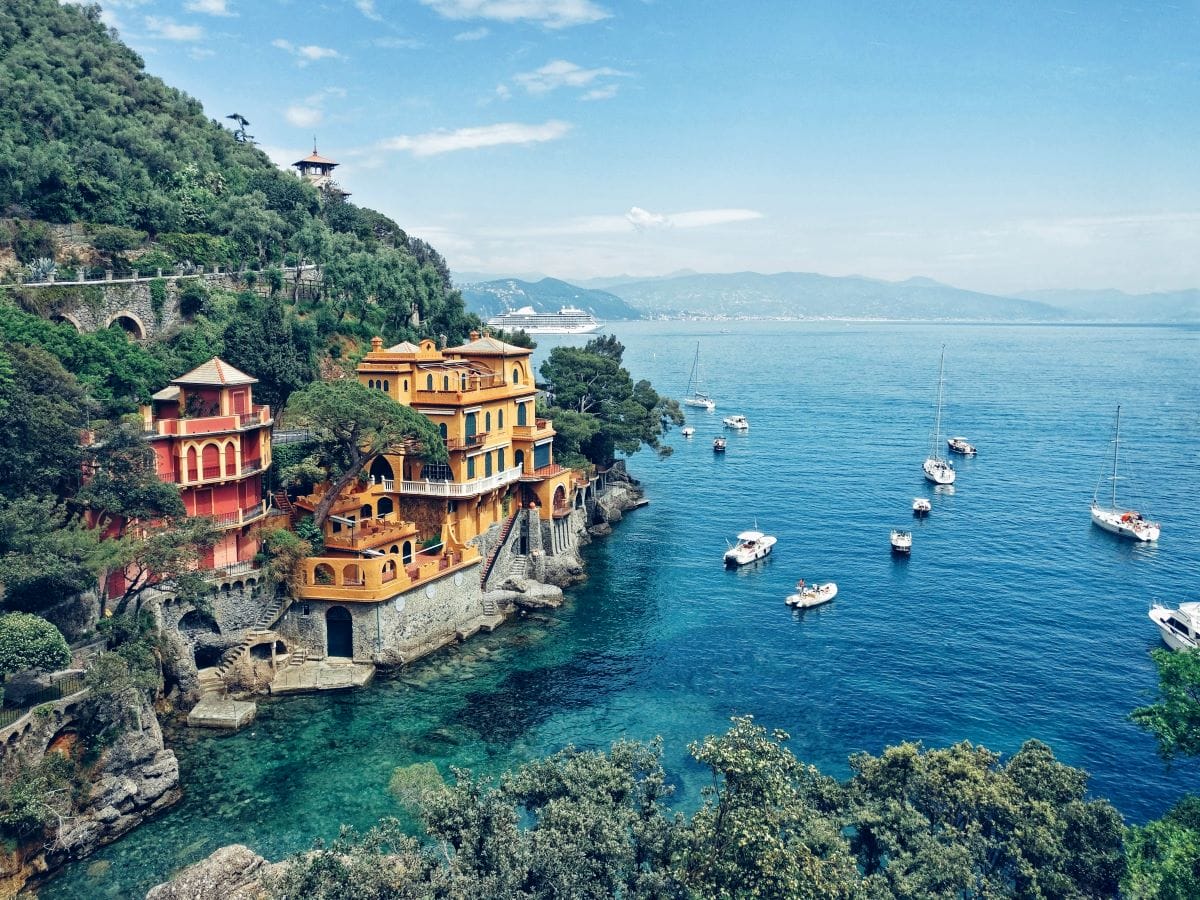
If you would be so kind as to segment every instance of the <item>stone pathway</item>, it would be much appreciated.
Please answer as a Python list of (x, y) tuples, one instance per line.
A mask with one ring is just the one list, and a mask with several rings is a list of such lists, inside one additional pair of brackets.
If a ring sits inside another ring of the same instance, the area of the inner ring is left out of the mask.
[(187, 723), (191, 727), (205, 727), (237, 730), (252, 721), (256, 713), (256, 706), (254, 702), (233, 700), (211, 694), (203, 697), (188, 715)]
[(348, 659), (335, 658), (309, 661), (296, 665), (288, 665), (280, 668), (270, 687), (271, 694), (279, 694), (331, 690), (341, 690), (365, 686), (374, 678), (375, 665), (355, 663)]

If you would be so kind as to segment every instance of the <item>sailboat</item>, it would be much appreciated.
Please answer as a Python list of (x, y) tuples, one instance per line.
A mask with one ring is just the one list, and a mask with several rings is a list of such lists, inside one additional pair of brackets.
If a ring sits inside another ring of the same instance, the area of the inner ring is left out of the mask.
[(930, 452), (923, 464), (924, 475), (927, 480), (936, 484), (947, 485), (954, 483), (956, 475), (953, 465), (949, 460), (939, 455), (941, 442), (940, 435), (940, 429), (943, 394), (944, 344), (943, 346), (939, 366), (937, 400), (934, 431), (932, 436)]
[(1112, 473), (1110, 477), (1112, 484), (1111, 498), (1108, 506), (1101, 505), (1098, 498), (1100, 482), (1098, 482), (1091, 506), (1091, 516), (1093, 523), (1105, 530), (1123, 537), (1128, 537), (1141, 541), (1156, 541), (1160, 534), (1160, 524), (1147, 520), (1137, 511), (1118, 506), (1116, 488), (1118, 477), (1117, 471), (1118, 461), (1120, 406), (1118, 405), (1114, 427)]
[(715, 407), (715, 402), (702, 390), (703, 386), (699, 368), (699, 342), (697, 342), (696, 351), (685, 397), (682, 402), (686, 406), (703, 408), (711, 412)]

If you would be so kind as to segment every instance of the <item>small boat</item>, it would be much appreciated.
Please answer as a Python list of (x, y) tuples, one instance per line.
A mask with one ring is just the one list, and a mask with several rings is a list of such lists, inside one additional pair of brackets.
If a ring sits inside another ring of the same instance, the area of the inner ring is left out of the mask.
[(777, 541), (776, 537), (753, 530), (740, 533), (737, 537), (737, 544), (724, 554), (724, 562), (727, 567), (735, 567), (751, 563), (768, 555)]
[(1200, 602), (1183, 602), (1175, 610), (1157, 603), (1153, 605), (1149, 612), (1149, 617), (1158, 626), (1164, 642), (1173, 650), (1193, 650), (1200, 646)]
[(978, 453), (975, 446), (969, 443), (965, 437), (957, 436), (947, 438), (948, 451), (965, 456), (974, 456)]
[(915, 516), (921, 517), (931, 513), (931, 501), (927, 498), (918, 497), (913, 500), (912, 505), (912, 509)]
[(681, 434), (685, 437), (690, 437), (694, 436), (695, 432), (695, 428), (691, 426), (686, 426), (681, 429)]
[(748, 430), (750, 426), (745, 416), (740, 414), (734, 414), (723, 419), (723, 425), (727, 428), (743, 431)]
[(806, 585), (802, 578), (796, 585), (796, 592), (788, 596), (785, 601), (789, 606), (799, 609), (812, 608), (831, 601), (837, 594), (837, 585), (833, 582), (818, 584)]
[(954, 482), (956, 474), (952, 463), (947, 459), (939, 455), (940, 439), (940, 425), (943, 397), (943, 391), (944, 345), (940, 359), (935, 420), (935, 426), (931, 442), (930, 452), (923, 464), (924, 477), (929, 481), (941, 485), (948, 485)]
[(695, 355), (686, 394), (683, 399), (683, 405), (693, 407), (702, 408), (710, 412), (715, 409), (715, 402), (704, 390), (699, 365), (699, 342), (697, 342)]
[(726, 438), (719, 436), (713, 440), (713, 452), (718, 453), (723, 453), (726, 449)]
[(890, 542), (893, 553), (910, 554), (912, 546), (912, 534), (909, 530), (893, 529), (890, 534)]
[(1118, 405), (1114, 428), (1112, 473), (1110, 477), (1112, 488), (1110, 504), (1106, 507), (1100, 504), (1098, 497), (1100, 483), (1098, 482), (1091, 506), (1091, 518), (1093, 523), (1103, 529), (1122, 537), (1127, 537), (1146, 542), (1158, 540), (1161, 529), (1159, 523), (1148, 520), (1139, 511), (1118, 507), (1116, 493), (1119, 437), (1120, 407)]

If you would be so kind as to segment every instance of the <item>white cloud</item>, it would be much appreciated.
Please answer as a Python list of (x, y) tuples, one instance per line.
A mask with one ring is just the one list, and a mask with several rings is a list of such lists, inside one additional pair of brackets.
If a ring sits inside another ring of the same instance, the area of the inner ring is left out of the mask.
[(216, 51), (206, 47), (194, 47), (188, 50), (188, 54), (192, 59), (199, 60), (205, 59), (214, 56)]
[(316, 45), (307, 45), (297, 46), (284, 39), (276, 39), (272, 41), (272, 46), (285, 51), (296, 57), (298, 65), (304, 66), (311, 62), (331, 58), (341, 58), (341, 54), (336, 50)]
[(487, 27), (481, 27), (475, 29), (458, 33), (454, 36), (454, 40), (462, 42), (480, 40), (488, 36), (490, 32)]
[(222, 17), (229, 17), (235, 15), (227, 7), (228, 0), (188, 0), (184, 6), (188, 11)]
[(753, 220), (763, 218), (762, 212), (746, 209), (721, 209), (697, 210), (674, 213), (657, 213), (635, 206), (623, 215), (598, 215), (577, 217), (561, 222), (522, 228), (508, 228), (498, 233), (482, 232), (493, 237), (545, 237), (599, 235), (616, 235), (667, 231), (675, 229), (693, 229)]
[(378, 12), (375, 6), (375, 0), (355, 0), (355, 7), (366, 17), (374, 21), (382, 21), (382, 17)]
[(328, 99), (345, 97), (346, 91), (340, 88), (327, 88), (288, 106), (284, 112), (285, 119), (291, 124), (298, 127), (309, 128), (321, 123), (324, 119), (324, 105)]
[(700, 228), (753, 220), (763, 218), (762, 214), (754, 210), (746, 209), (716, 209), (688, 211), (669, 214), (653, 213), (634, 205), (624, 217), (638, 230), (665, 228), (678, 228), (683, 229)]
[(610, 99), (616, 95), (618, 91), (618, 86), (614, 84), (593, 89), (582, 95), (581, 99), (587, 101), (595, 101), (599, 100)]
[[(589, 86), (598, 79), (623, 76), (627, 74), (618, 70), (606, 67), (586, 69), (574, 63), (562, 59), (554, 60), (531, 72), (521, 73), (514, 76), (513, 81), (531, 94), (545, 94), (561, 87), (580, 88)], [(611, 86), (614, 93), (616, 88)]]
[(636, 228), (640, 229), (660, 227), (665, 227), (669, 224), (666, 216), (662, 214), (652, 213), (634, 205), (626, 214), (625, 219)]
[(375, 46), (388, 49), (421, 49), (424, 45), (421, 41), (414, 38), (393, 36), (374, 38), (371, 43)]
[(152, 37), (160, 38), (165, 40), (189, 42), (201, 40), (204, 36), (204, 29), (200, 26), (179, 24), (170, 19), (153, 16), (146, 16), (145, 25)]
[(485, 19), (507, 23), (530, 22), (554, 29), (596, 22), (610, 17), (611, 13), (589, 0), (419, 0), (445, 18), (456, 20)]
[(525, 145), (561, 139), (571, 130), (571, 124), (562, 121), (552, 120), (539, 125), (531, 125), (519, 123), (500, 123), (492, 125), (464, 128), (453, 131), (438, 131), (412, 136), (399, 136), (379, 142), (378, 149), (407, 151), (418, 157), (422, 157), (457, 151), (505, 145)]

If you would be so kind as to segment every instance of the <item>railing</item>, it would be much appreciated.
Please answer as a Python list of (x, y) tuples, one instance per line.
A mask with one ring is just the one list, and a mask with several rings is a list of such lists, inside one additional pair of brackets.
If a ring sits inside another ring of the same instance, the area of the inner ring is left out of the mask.
[(445, 442), (448, 450), (460, 450), (477, 448), (484, 445), (488, 436), (489, 432), (481, 432), (465, 438), (448, 438)]
[[(200, 278), (217, 275), (240, 276), (249, 270), (213, 265), (210, 272), (203, 266), (200, 271), (184, 272), (182, 267), (177, 266), (174, 271), (164, 273), (161, 269), (154, 275), (135, 274), (129, 277), (115, 277), (113, 272), (109, 271), (102, 277), (92, 279), (72, 280), (58, 280), (51, 276), (49, 280), (37, 281), (25, 280), (25, 276), (19, 276), (18, 283), (27, 286), (68, 286), (113, 283), (134, 283), (159, 279), (178, 280), (193, 278)], [(297, 267), (281, 267), (280, 271), (284, 276), (293, 275), (300, 271), (306, 271), (318, 268), (314, 264)], [(265, 274), (261, 270), (257, 275)]]
[(191, 436), (227, 432), (256, 427), (271, 421), (271, 411), (268, 405), (255, 405), (253, 411), (246, 413), (159, 419), (153, 422), (145, 432), (150, 435)]
[(19, 719), (32, 708), (36, 707), (45, 703), (52, 702), (82, 691), (85, 686), (84, 678), (80, 675), (70, 675), (55, 682), (48, 687), (29, 695), (25, 696), (21, 705), (12, 707), (5, 706), (0, 712), (0, 728), (9, 726)]
[(549, 434), (552, 430), (552, 421), (545, 419), (537, 419), (534, 426), (524, 425), (518, 425), (513, 427), (513, 437), (518, 438), (531, 439)]
[(234, 577), (246, 574), (256, 570), (255, 564), (251, 561), (245, 561), (222, 566), (214, 567), (208, 574), (210, 578), (223, 578)]
[(471, 497), (503, 486), (518, 480), (522, 474), (522, 467), (516, 466), (492, 475), (464, 482), (420, 481), (384, 481), (384, 487), (386, 491), (413, 495), (451, 498), (456, 497)]
[(247, 475), (263, 467), (263, 463), (262, 459), (256, 459), (248, 462), (244, 462), (241, 469), (241, 475)]
[(553, 508), (552, 514), (553, 518), (564, 518), (570, 515), (572, 511), (572, 507), (568, 505), (556, 505)]
[(253, 521), (266, 514), (267, 505), (265, 500), (253, 506), (214, 516), (217, 526), (221, 528), (242, 525)]

